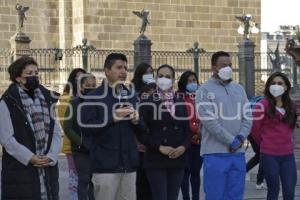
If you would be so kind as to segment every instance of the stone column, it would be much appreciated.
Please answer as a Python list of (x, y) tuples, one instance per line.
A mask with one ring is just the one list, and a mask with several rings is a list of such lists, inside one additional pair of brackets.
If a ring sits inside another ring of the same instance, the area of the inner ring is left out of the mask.
[(239, 81), (244, 87), (246, 91), (248, 97), (251, 97), (255, 95), (255, 65), (254, 58), (255, 58), (254, 54), (254, 50), (255, 46), (254, 42), (249, 39), (245, 39), (238, 45), (239, 51), (238, 55), (239, 61)]
[(151, 47), (152, 43), (150, 39), (149, 39), (143, 34), (141, 34), (134, 42), (134, 68), (135, 70), (136, 66), (142, 62), (143, 62), (147, 63), (151, 65), (152, 61), (150, 60), (152, 59), (151, 54)]
[(11, 37), (10, 41), (11, 45), (11, 49), (13, 52), (13, 60), (15, 60), (20, 57), (25, 56), (29, 56), (30, 54), (30, 45), (31, 41), (29, 37), (24, 33), (23, 32), (19, 32), (17, 33)]

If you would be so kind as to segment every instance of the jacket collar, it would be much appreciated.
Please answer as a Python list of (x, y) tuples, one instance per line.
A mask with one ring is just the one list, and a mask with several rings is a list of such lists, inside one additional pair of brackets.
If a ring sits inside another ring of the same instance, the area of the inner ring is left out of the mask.
[[(15, 101), (20, 105), (21, 105), (20, 95), (18, 89), (18, 84), (16, 83), (11, 83), (8, 88), (5, 92), (2, 97), (6, 98), (9, 97)], [(59, 97), (60, 94), (54, 91), (51, 91), (45, 88), (44, 86), (40, 85), (39, 88), (43, 94), (47, 102), (51, 104), (52, 103), (56, 103), (58, 101)]]
[[(101, 85), (96, 90), (102, 94), (103, 92), (107, 91), (108, 96), (109, 95), (113, 95), (113, 94), (113, 90), (115, 90), (115, 88), (109, 86), (106, 80), (103, 80)], [(130, 95), (131, 97), (131, 93), (132, 93), (125, 85), (122, 85), (122, 89), (127, 91), (129, 97)], [(115, 94), (119, 94), (116, 92), (114, 92)]]

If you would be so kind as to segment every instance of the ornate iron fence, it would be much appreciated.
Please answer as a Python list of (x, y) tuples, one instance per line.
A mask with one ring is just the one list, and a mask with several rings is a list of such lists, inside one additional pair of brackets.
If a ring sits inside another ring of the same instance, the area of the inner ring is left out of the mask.
[(8, 67), (13, 61), (13, 52), (9, 49), (0, 49), (0, 81), (1, 79), (0, 84), (2, 85), (6, 85), (9, 83), (9, 79), (8, 70), (7, 72)]
[[(93, 73), (99, 81), (104, 77), (103, 66), (106, 56), (113, 52), (117, 52), (125, 54), (128, 59), (128, 80), (132, 79), (134, 68), (134, 50), (89, 50), (87, 55), (87, 66), (83, 66), (83, 54), (81, 50), (75, 48), (73, 49), (32, 49), (23, 53), (31, 56), (36, 59), (39, 64), (40, 78), (41, 82), (47, 86), (53, 88), (57, 88), (61, 91), (62, 87), (66, 82), (68, 76), (72, 69), (80, 67), (81, 68), (85, 67)], [(154, 69), (163, 64), (168, 64), (172, 66), (176, 69), (176, 79), (185, 71), (194, 69), (194, 53), (167, 51), (152, 51), (152, 65)], [(264, 84), (267, 78), (272, 72), (273, 67), (270, 58), (271, 55), (266, 53), (255, 53), (255, 86), (256, 94), (261, 94), (264, 88)], [(293, 85), (298, 85), (299, 74), (292, 58), (286, 54), (280, 54), (282, 71), (290, 78)], [(7, 86), (9, 81), (7, 69), (12, 60), (13, 53), (8, 49), (0, 50), (0, 77), (2, 81), (1, 86)], [(201, 84), (211, 77), (211, 57), (213, 52), (200, 53), (199, 68), (199, 78)], [(238, 56), (238, 52), (231, 52), (233, 72), (233, 79), (239, 82)]]

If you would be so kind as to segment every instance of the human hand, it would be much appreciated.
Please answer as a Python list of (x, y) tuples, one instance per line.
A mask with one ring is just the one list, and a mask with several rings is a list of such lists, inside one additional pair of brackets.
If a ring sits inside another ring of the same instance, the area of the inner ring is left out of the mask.
[(136, 110), (131, 114), (129, 115), (129, 119), (130, 118), (132, 123), (135, 125), (137, 125), (139, 121), (139, 114)]
[(180, 146), (174, 149), (174, 150), (169, 153), (169, 158), (174, 159), (178, 158), (179, 157), (185, 152), (186, 148), (184, 146)]
[(122, 120), (127, 117), (134, 113), (136, 111), (132, 108), (134, 107), (127, 106), (125, 107), (121, 107), (115, 110), (113, 114), (113, 118), (114, 122), (118, 122), (118, 121)]
[(230, 153), (234, 153), (235, 152), (240, 148), (241, 148), (244, 142), (244, 137), (241, 135), (237, 135), (232, 142), (229, 149)]
[(32, 162), (33, 166), (38, 167), (43, 167), (48, 166), (51, 161), (51, 159), (46, 156), (33, 155), (30, 161), (31, 164)]
[(163, 155), (167, 155), (168, 156), (170, 152), (174, 150), (175, 149), (169, 146), (165, 146), (161, 145), (159, 146), (159, 150)]

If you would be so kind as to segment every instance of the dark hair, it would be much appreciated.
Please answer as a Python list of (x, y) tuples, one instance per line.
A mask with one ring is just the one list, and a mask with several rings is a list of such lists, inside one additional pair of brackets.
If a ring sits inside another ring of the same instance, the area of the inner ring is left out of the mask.
[(112, 69), (111, 68), (113, 64), (114, 64), (116, 60), (121, 60), (127, 62), (128, 62), (127, 59), (126, 55), (119, 53), (112, 53), (108, 55), (105, 60), (104, 64), (104, 68)]
[(199, 83), (198, 78), (196, 74), (196, 73), (193, 72), (189, 70), (187, 71), (186, 71), (181, 75), (179, 80), (178, 83), (178, 92), (185, 92), (186, 90), (186, 86), (188, 82), (188, 78), (191, 76), (194, 76), (196, 79), (198, 85)]
[(285, 83), (287, 87), (287, 89), (282, 96), (283, 108), (284, 108), (286, 112), (283, 118), (283, 121), (295, 126), (297, 117), (295, 106), (289, 95), (291, 87), (291, 84), (289, 80), (285, 74), (280, 72), (276, 72), (272, 74), (271, 74), (268, 79), (265, 86), (265, 90), (264, 93), (267, 100), (269, 102), (270, 108), (267, 112), (269, 113), (267, 113), (269, 117), (273, 117), (275, 116), (276, 108), (276, 100), (270, 92), (269, 89), (272, 84), (272, 80), (273, 81), (275, 77), (281, 77)]
[(142, 87), (139, 94), (142, 95), (144, 93), (148, 93), (152, 90), (154, 90), (158, 87), (157, 86), (155, 82), (147, 84), (143, 87)]
[(219, 58), (224, 56), (226, 57), (230, 57), (230, 54), (224, 51), (217, 51), (219, 52), (215, 52), (212, 56), (211, 60), (211, 64), (212, 66), (216, 66), (217, 62)]
[(63, 92), (65, 94), (70, 94), (70, 90), (72, 89), (72, 95), (75, 96), (77, 95), (77, 90), (78, 86), (77, 88), (78, 82), (77, 84), (76, 79), (77, 73), (79, 73), (80, 72), (85, 74), (87, 72), (84, 69), (80, 68), (76, 68), (74, 69), (73, 69), (69, 75), (67, 82), (68, 82), (65, 86)]
[(175, 71), (173, 67), (167, 64), (162, 64), (164, 65), (159, 66), (157, 70), (157, 76), (159, 72), (162, 68), (167, 68), (171, 70), (173, 78), (174, 80), (175, 78)]
[(142, 88), (146, 85), (143, 81), (142, 78), (145, 73), (146, 73), (149, 68), (151, 68), (153, 70), (150, 64), (146, 63), (139, 63), (141, 64), (137, 65), (136, 70), (135, 68), (134, 76), (131, 82), (133, 83), (136, 91), (139, 92), (140, 92), (141, 88)]
[(96, 78), (93, 74), (89, 73), (83, 73), (85, 74), (81, 77), (80, 78), (80, 87), (84, 84), (87, 79), (91, 78), (96, 79)]
[(16, 78), (21, 76), (24, 69), (25, 69), (27, 65), (34, 65), (38, 66), (37, 62), (31, 57), (27, 56), (23, 56), (14, 61), (8, 68), (8, 72), (10, 77), (10, 80), (13, 82), (17, 82), (16, 79)]

